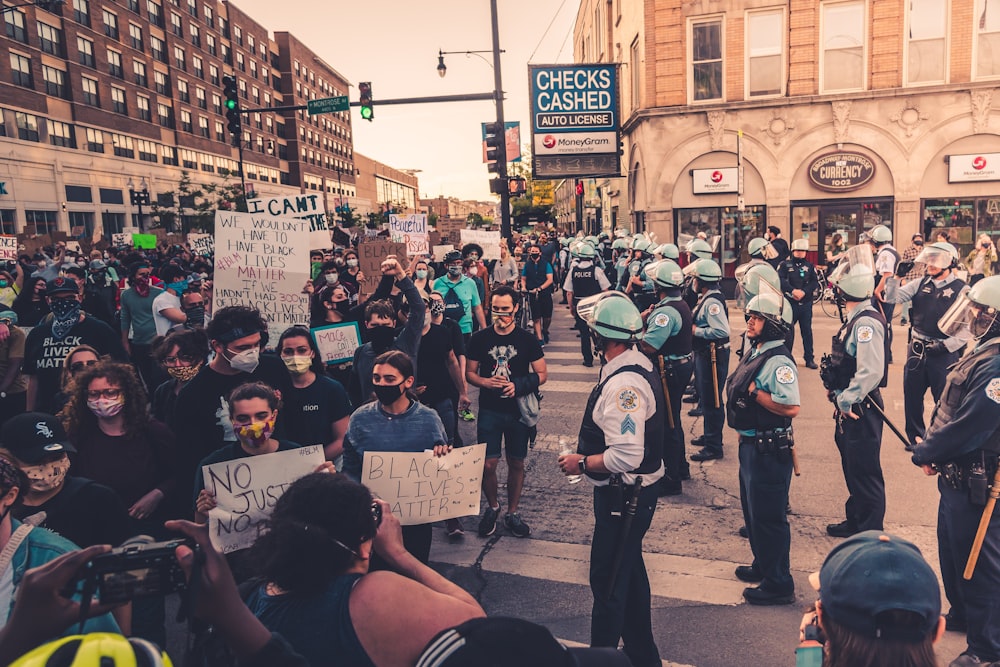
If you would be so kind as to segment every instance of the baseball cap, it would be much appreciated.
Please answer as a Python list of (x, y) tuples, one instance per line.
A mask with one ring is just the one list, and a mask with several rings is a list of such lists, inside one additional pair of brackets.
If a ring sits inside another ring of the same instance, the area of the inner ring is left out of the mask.
[(80, 288), (78, 284), (73, 280), (65, 276), (59, 276), (46, 282), (46, 296), (50, 296), (61, 293), (78, 293)]
[(18, 415), (8, 420), (0, 431), (0, 444), (19, 460), (28, 464), (38, 464), (49, 454), (77, 451), (69, 441), (60, 421), (54, 416), (39, 412), (30, 412)]
[(522, 619), (506, 617), (491, 617), (474, 619), (440, 633), (429, 643), (416, 663), (416, 667), (626, 667), (632, 663), (625, 654), (614, 648), (569, 648), (564, 646), (544, 627)]
[[(941, 609), (940, 591), (938, 580), (916, 545), (906, 540), (880, 531), (871, 530), (854, 535), (835, 547), (826, 558), (820, 571), (810, 575), (810, 582), (819, 591), (823, 612), (835, 622), (867, 637), (909, 642), (921, 642), (938, 626)], [(903, 627), (888, 625), (882, 614), (889, 611), (909, 611), (920, 618), (920, 622)]]
[(104, 261), (99, 259), (94, 259), (89, 264), (89, 270), (94, 271), (106, 269), (108, 265)]

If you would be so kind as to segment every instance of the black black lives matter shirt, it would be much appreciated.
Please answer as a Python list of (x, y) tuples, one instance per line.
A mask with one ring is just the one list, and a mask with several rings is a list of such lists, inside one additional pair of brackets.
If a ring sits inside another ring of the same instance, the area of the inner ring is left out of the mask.
[(57, 395), (60, 391), (60, 380), (65, 358), (72, 349), (80, 345), (88, 345), (96, 349), (99, 355), (108, 355), (116, 361), (129, 362), (121, 341), (120, 335), (103, 322), (89, 315), (75, 325), (63, 339), (53, 337), (51, 320), (32, 329), (26, 340), (23, 374), (35, 377), (37, 385), (35, 410), (52, 414), (58, 412), (63, 406), (57, 404)]
[[(493, 326), (473, 334), (468, 344), (468, 360), (479, 362), (478, 375), (483, 378), (498, 377), (505, 379), (527, 376), (531, 369), (531, 363), (543, 359), (543, 350), (537, 338), (523, 329), (516, 327), (507, 335), (498, 334)], [(516, 414), (520, 411), (514, 398), (504, 398), (499, 390), (487, 388), (480, 388), (479, 397), (479, 409), (509, 414)]]

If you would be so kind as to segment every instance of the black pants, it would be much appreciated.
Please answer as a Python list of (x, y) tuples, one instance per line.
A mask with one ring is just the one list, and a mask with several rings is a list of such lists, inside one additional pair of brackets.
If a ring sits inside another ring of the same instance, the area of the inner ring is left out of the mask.
[[(575, 328), (580, 332), (580, 338), (581, 352), (585, 363), (589, 364), (593, 364), (593, 346), (590, 334), (590, 329), (585, 321), (575, 313)], [(573, 301), (579, 301), (575, 299)]]
[[(883, 428), (883, 420), (871, 406), (869, 397), (859, 404), (854, 406), (855, 413), (862, 414), (857, 420), (846, 417), (841, 417), (835, 431), (835, 440), (841, 456), (843, 472), (849, 495), (845, 505), (846, 520), (859, 531), (872, 530), (882, 530), (886, 504), (884, 480), (880, 460), (880, 452)], [(873, 393), (881, 408), (883, 402), (877, 391)]]
[(892, 343), (893, 339), (892, 320), (896, 304), (881, 301), (873, 297), (873, 303), (880, 309), (884, 316), (886, 321), (886, 338), (888, 342), (888, 362), (892, 364)]
[(923, 438), (925, 433), (924, 408), (924, 398), (929, 388), (935, 401), (939, 399), (945, 385), (949, 367), (958, 360), (960, 352), (916, 355), (911, 343), (903, 373), (903, 385), (906, 435), (911, 444), (915, 444), (917, 437)]
[(954, 490), (939, 477), (938, 486), (941, 496), (939, 505), (937, 533), (942, 581), (954, 616), (966, 620), (968, 649), (986, 662), (1000, 660), (1000, 597), (996, 594), (1000, 589), (1000, 511), (994, 511), (982, 547), (972, 579), (967, 581), (962, 577), (982, 513), (983, 508), (969, 502), (967, 490)]
[(716, 350), (716, 367), (715, 371), (718, 385), (719, 407), (715, 406), (714, 396), (713, 374), (710, 349), (706, 349), (695, 352), (696, 380), (698, 393), (701, 399), (704, 421), (703, 431), (704, 446), (710, 450), (721, 452), (723, 448), (722, 435), (725, 418), (723, 391), (728, 374), (730, 350), (726, 348)]
[(792, 470), (791, 456), (789, 452), (778, 454), (761, 454), (752, 440), (741, 437), (739, 447), (739, 473), (741, 504), (753, 557), (753, 567), (764, 577), (760, 587), (776, 594), (791, 594), (794, 590), (794, 582), (790, 572), (790, 528), (786, 513)]
[(611, 515), (615, 490), (608, 486), (594, 488), (594, 504), (595, 526), (591, 552), (590, 583), (594, 597), (591, 630), (591, 645), (595, 647), (617, 647), (621, 638), (626, 653), (635, 667), (659, 667), (661, 662), (651, 628), (651, 596), (648, 577), (642, 555), (642, 540), (649, 527), (657, 504), (658, 494), (655, 486), (646, 486), (641, 489), (636, 515), (624, 540), (624, 552), (611, 596), (608, 590), (616, 553), (621, 539), (621, 517)]
[(665, 468), (665, 475), (675, 482), (687, 476), (689, 465), (685, 455), (685, 446), (684, 431), (681, 421), (681, 412), (683, 392), (690, 381), (693, 370), (693, 361), (689, 359), (681, 360), (665, 361), (667, 387), (669, 394), (669, 407), (673, 416), (674, 428), (670, 428), (668, 420), (664, 416), (664, 439), (663, 460)]
[(814, 361), (814, 353), (812, 323), (812, 317), (813, 303), (810, 296), (806, 295), (801, 302), (792, 302), (792, 308), (793, 322), (789, 334), (787, 344), (790, 352), (794, 343), (795, 335), (795, 324), (797, 323), (801, 333), (803, 348), (804, 358), (806, 362), (810, 362)]

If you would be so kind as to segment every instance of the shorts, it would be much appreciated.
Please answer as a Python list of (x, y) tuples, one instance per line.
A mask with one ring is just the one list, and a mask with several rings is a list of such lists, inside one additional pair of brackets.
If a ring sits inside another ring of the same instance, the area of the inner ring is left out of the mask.
[(551, 292), (546, 290), (536, 294), (530, 294), (529, 299), (530, 311), (533, 319), (544, 318), (551, 318), (553, 314), (553, 302)]
[[(501, 441), (506, 447), (506, 455), (508, 459), (523, 460), (527, 457), (529, 434), (529, 427), (520, 422), (520, 412), (506, 413), (480, 409), (477, 424), (477, 441), (486, 443), (486, 458), (501, 458)], [(512, 398), (507, 400), (516, 400)]]

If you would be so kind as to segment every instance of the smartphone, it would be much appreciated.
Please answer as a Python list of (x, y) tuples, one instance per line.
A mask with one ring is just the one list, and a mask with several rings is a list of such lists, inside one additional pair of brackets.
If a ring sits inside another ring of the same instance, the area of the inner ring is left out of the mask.
[(816, 645), (800, 646), (796, 649), (796, 667), (822, 667), (823, 659), (823, 645), (814, 644)]

